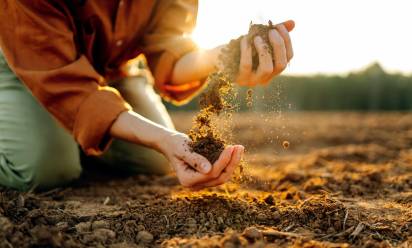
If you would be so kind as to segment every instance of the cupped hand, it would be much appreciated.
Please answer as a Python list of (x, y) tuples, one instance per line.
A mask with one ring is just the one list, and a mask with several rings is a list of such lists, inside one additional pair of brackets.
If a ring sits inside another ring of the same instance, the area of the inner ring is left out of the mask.
[[(253, 44), (257, 51), (259, 59), (259, 64), (256, 70), (253, 70), (252, 49), (252, 44), (249, 44), (248, 39), (246, 36), (242, 38), (240, 48), (241, 52), (239, 69), (239, 73), (236, 81), (239, 85), (246, 86), (255, 86), (259, 84), (268, 84), (272, 78), (284, 71), (293, 56), (293, 49), (289, 32), (293, 30), (295, 25), (294, 21), (290, 20), (276, 25), (275, 24), (274, 29), (270, 30), (268, 35), (270, 44), (266, 44), (262, 37), (258, 36), (254, 37)], [(273, 58), (268, 48), (266, 47), (271, 46), (273, 50)]]
[(196, 190), (202, 189), (208, 187), (214, 187), (225, 183), (230, 179), (237, 165), (239, 164), (244, 152), (244, 147), (239, 145), (231, 146), (227, 146), (222, 152), (218, 159), (213, 165), (204, 157), (192, 151), (189, 145), (191, 141), (187, 135), (176, 132), (166, 138), (161, 146), (160, 151), (166, 156), (175, 172), (179, 181), (183, 186)]

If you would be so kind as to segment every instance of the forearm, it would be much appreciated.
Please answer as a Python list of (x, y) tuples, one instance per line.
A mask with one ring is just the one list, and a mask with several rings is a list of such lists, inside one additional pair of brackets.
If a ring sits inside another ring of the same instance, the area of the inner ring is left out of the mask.
[(160, 146), (162, 142), (166, 137), (171, 135), (174, 131), (166, 128), (158, 124), (153, 122), (142, 116), (132, 111), (127, 111), (120, 114), (119, 116), (113, 124), (110, 129), (110, 134), (113, 138), (117, 138), (137, 144), (140, 144), (152, 148), (156, 150), (161, 151), (161, 147)]
[(218, 61), (218, 57), (223, 46), (220, 46), (215, 48), (206, 50), (197, 50), (189, 53), (180, 58), (175, 65), (172, 75), (171, 83), (177, 85), (200, 80), (204, 78), (209, 74), (215, 70)]

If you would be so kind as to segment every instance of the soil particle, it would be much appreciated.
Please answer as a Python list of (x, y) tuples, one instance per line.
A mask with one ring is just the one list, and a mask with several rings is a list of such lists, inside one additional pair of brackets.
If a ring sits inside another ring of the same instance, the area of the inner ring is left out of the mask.
[(39, 246), (45, 245), (49, 245), (52, 247), (57, 247), (61, 246), (62, 242), (62, 238), (61, 233), (56, 231), (55, 229), (51, 229), (46, 226), (40, 225), (35, 227), (30, 231), (31, 235), (35, 244)]
[(154, 237), (153, 236), (150, 232), (146, 231), (139, 231), (136, 237), (136, 242), (143, 244), (149, 244), (153, 241)]
[(244, 238), (231, 230), (225, 235), (221, 242), (222, 247), (227, 248), (246, 247), (244, 246), (248, 245), (248, 241)]
[(4, 233), (10, 231), (13, 227), (12, 223), (5, 217), (1, 217), (0, 215), (0, 232)]
[(97, 240), (104, 243), (108, 240), (111, 240), (116, 238), (116, 233), (113, 231), (109, 229), (104, 228), (101, 228), (94, 230), (93, 233)]
[(264, 202), (269, 205), (273, 205), (275, 204), (275, 200), (273, 196), (272, 195), (268, 195), (268, 196), (264, 198)]
[(110, 229), (110, 223), (108, 221), (102, 220), (96, 220), (98, 221), (94, 221), (91, 226), (92, 230), (100, 229), (102, 228), (106, 229)]
[(247, 107), (252, 107), (253, 103), (253, 89), (248, 89), (246, 93), (246, 103)]
[(282, 145), (284, 149), (288, 149), (290, 145), (289, 141), (284, 141), (283, 140)]
[(263, 238), (263, 236), (260, 230), (255, 227), (249, 227), (245, 229), (242, 235), (249, 239), (254, 240)]
[(91, 231), (91, 222), (81, 222), (77, 224), (76, 223), (75, 227), (78, 233), (87, 232)]

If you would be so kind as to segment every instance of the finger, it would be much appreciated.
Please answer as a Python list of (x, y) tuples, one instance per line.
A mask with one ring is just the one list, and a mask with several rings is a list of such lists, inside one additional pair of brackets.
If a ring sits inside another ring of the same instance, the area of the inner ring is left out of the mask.
[(197, 153), (193, 152), (187, 152), (179, 159), (181, 159), (191, 167), (197, 171), (201, 173), (206, 174), (210, 172), (212, 168), (212, 166), (210, 162), (203, 156)]
[(238, 84), (243, 86), (248, 85), (252, 72), (252, 48), (249, 43), (246, 35), (241, 39), (240, 48), (241, 51), (240, 56), (239, 73), (238, 78), (237, 80)]
[(283, 24), (286, 28), (288, 32), (291, 32), (295, 27), (295, 22), (293, 20), (290, 20), (286, 21), (280, 24)]
[(282, 24), (278, 24), (280, 25), (276, 25), (275, 27), (283, 39), (284, 43), (285, 43), (286, 51), (287, 62), (288, 62), (292, 59), (293, 55), (293, 51), (291, 39), (288, 31), (284, 25)]
[(259, 60), (259, 65), (256, 72), (254, 79), (255, 82), (259, 83), (263, 83), (269, 80), (272, 75), (273, 71), (273, 66), (272, 57), (269, 51), (269, 44), (266, 44), (261, 37), (257, 36), (254, 39), (254, 44), (258, 54)]
[(286, 68), (287, 64), (287, 60), (285, 43), (282, 37), (279, 32), (275, 29), (273, 29), (269, 31), (269, 40), (272, 46), (273, 50), (275, 64), (274, 67), (273, 74), (272, 76), (276, 75), (280, 73)]
[(232, 155), (234, 151), (235, 146), (227, 146), (222, 152), (219, 157), (217, 161), (213, 164), (213, 167), (210, 173), (208, 174), (212, 177), (210, 179), (218, 178), (224, 169), (227, 167), (231, 160)]
[(233, 146), (228, 146), (221, 154), (218, 159), (213, 166), (213, 170), (209, 172), (211, 173), (205, 174), (200, 173), (183, 161), (181, 160), (175, 163), (178, 168), (176, 170), (177, 175), (181, 184), (186, 187), (192, 187), (199, 184), (212, 180), (218, 177), (225, 168), (226, 168), (230, 161), (234, 148)]
[(236, 146), (231, 158), (231, 160), (229, 164), (226, 168), (218, 178), (208, 182), (199, 184), (192, 187), (193, 190), (198, 190), (202, 189), (206, 187), (213, 187), (226, 183), (232, 176), (235, 170), (237, 165), (239, 164), (244, 153), (244, 147), (242, 146)]
[(195, 170), (191, 167), (187, 165), (184, 161), (179, 160), (178, 162), (175, 162), (176, 168), (176, 173), (178, 178), (181, 185), (185, 187), (191, 187), (207, 180), (208, 176), (199, 172)]

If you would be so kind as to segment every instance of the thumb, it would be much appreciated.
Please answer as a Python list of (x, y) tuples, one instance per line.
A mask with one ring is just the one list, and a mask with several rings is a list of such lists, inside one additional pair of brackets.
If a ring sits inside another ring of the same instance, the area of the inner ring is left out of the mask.
[(187, 164), (197, 171), (203, 174), (206, 174), (210, 172), (212, 168), (212, 166), (211, 164), (206, 158), (199, 154), (194, 152), (189, 154), (184, 158), (184, 159)]
[(293, 30), (295, 26), (295, 22), (293, 20), (289, 20), (287, 21), (286, 21), (282, 23), (286, 28), (289, 32)]

